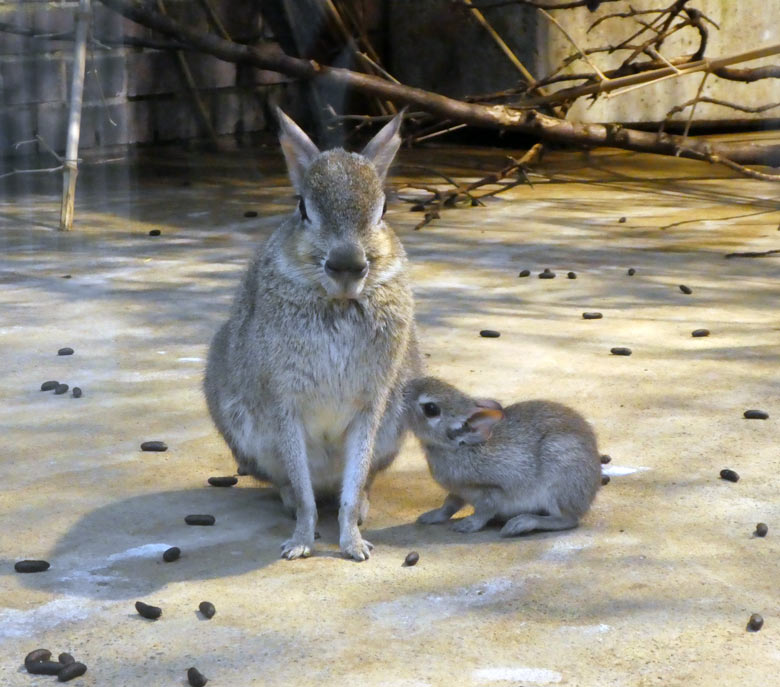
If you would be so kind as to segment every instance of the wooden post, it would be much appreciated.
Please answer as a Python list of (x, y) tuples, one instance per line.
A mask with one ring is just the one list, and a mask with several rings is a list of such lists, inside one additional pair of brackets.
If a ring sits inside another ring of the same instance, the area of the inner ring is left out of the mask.
[(76, 13), (74, 55), (70, 105), (66, 149), (63, 174), (63, 192), (59, 230), (64, 231), (71, 230), (73, 221), (76, 181), (78, 170), (78, 152), (86, 56), (86, 42), (91, 10), (90, 0), (79, 0), (79, 6)]

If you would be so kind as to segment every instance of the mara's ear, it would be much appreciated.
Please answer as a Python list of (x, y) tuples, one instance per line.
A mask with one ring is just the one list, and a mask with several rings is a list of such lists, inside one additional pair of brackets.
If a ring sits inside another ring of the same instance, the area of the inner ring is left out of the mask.
[(475, 405), (480, 408), (485, 408), (503, 411), (503, 409), (500, 403), (494, 400), (490, 399), (475, 399)]
[(307, 135), (293, 120), (277, 107), (276, 113), (280, 128), (279, 133), (279, 139), (286, 162), (290, 178), (294, 188), (300, 195), (304, 176), (313, 159), (318, 155), (320, 151)]
[(401, 138), (399, 132), (405, 111), (405, 107), (372, 138), (362, 151), (362, 155), (373, 163), (380, 180), (384, 181), (390, 166), (401, 144)]
[(461, 439), (461, 443), (472, 444), (478, 444), (485, 443), (490, 437), (496, 423), (504, 418), (504, 414), (502, 410), (493, 408), (481, 408), (472, 414), (466, 421), (465, 426), (469, 431), (465, 432)]

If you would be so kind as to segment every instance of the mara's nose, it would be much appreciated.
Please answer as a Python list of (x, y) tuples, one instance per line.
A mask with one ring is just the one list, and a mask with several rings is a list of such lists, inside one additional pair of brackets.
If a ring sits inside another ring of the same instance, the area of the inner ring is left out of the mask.
[(368, 270), (368, 266), (363, 249), (359, 245), (350, 245), (340, 246), (331, 250), (324, 265), (326, 273), (330, 276), (336, 278), (345, 278), (360, 279), (366, 276)]

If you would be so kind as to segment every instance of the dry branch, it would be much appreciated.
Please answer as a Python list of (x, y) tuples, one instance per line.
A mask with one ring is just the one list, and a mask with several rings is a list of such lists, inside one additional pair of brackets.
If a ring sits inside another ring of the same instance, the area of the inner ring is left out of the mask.
[[(641, 152), (681, 156), (700, 160), (729, 159), (737, 164), (771, 164), (780, 161), (780, 145), (766, 146), (751, 144), (720, 144), (692, 139), (683, 147), (682, 137), (652, 133), (613, 126), (588, 124), (566, 121), (539, 113), (500, 105), (482, 105), (465, 102), (424, 90), (390, 82), (372, 75), (321, 65), (313, 61), (292, 57), (273, 44), (253, 46), (232, 43), (212, 34), (202, 33), (177, 23), (144, 6), (140, 6), (128, 0), (100, 0), (104, 4), (130, 19), (226, 61), (246, 63), (304, 80), (320, 80), (424, 110), (438, 117), (460, 123), (486, 128), (511, 130), (535, 136), (542, 140), (565, 145), (590, 148), (604, 145)], [(705, 60), (685, 65), (687, 73), (726, 66), (768, 55), (780, 54), (780, 44), (734, 56), (713, 60)], [(655, 80), (673, 71), (669, 67), (626, 78), (641, 81)], [(626, 85), (625, 81), (614, 79), (603, 86)]]

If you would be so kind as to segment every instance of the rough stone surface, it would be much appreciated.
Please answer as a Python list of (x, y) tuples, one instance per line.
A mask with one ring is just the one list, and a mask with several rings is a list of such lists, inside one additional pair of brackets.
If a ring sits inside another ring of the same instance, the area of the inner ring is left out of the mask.
[[(550, 153), (543, 170), (573, 180), (548, 185), (541, 176), (480, 208), (446, 210), (422, 232), (411, 231), (419, 216), (393, 201), (387, 212), (409, 251), (423, 353), (430, 372), (502, 403), (542, 396), (574, 406), (592, 422), (612, 462), (602, 468), (611, 478), (578, 529), (503, 540), (495, 527), (469, 536), (413, 522), (443, 499), (415, 442), (408, 440), (392, 469), (377, 478), (364, 534), (376, 547), (369, 562), (358, 564), (340, 558), (335, 513), (322, 511), (315, 557), (290, 563), (277, 558), (292, 525), (271, 490), (247, 477), (230, 490), (208, 487), (207, 476), (233, 473), (235, 465), (207, 415), (200, 384), (209, 339), (226, 316), (238, 278), (254, 247), (296, 204), (277, 157), (256, 152), (189, 159), (170, 150), (150, 152), (133, 169), (112, 163), (80, 171), (74, 232), (57, 233), (59, 183), (29, 178), (3, 187), (0, 237), (3, 460), (0, 492), (0, 548), (6, 561), (45, 557), (53, 566), (45, 575), (4, 574), (0, 595), (0, 685), (28, 687), (35, 681), (20, 668), (24, 656), (36, 646), (68, 651), (90, 667), (80, 685), (180, 685), (194, 664), (216, 685), (285, 687), (290, 684), (396, 687), (562, 685), (575, 687), (728, 686), (773, 684), (779, 671), (777, 578), (780, 538), (770, 536), (780, 517), (779, 423), (743, 421), (742, 410), (757, 406), (777, 415), (779, 260), (723, 260), (731, 250), (769, 250), (777, 245), (777, 187), (697, 163), (595, 151), (590, 155)], [(523, 152), (446, 149), (406, 153), (407, 160), (471, 179)], [(51, 355), (64, 341), (90, 354), (67, 359), (68, 374), (90, 391), (79, 403), (57, 403), (38, 388), (66, 362)], [(577, 283), (516, 279), (519, 268), (550, 264), (589, 274)], [(143, 620), (132, 608), (138, 598), (166, 609), (160, 621)], [(171, 447), (166, 453), (142, 453), (137, 446), (146, 437), (164, 437)], [(643, 353), (623, 362), (605, 354), (617, 341)], [(188, 513), (214, 513), (218, 527), (187, 527)], [(758, 610), (767, 620), (761, 633), (745, 633), (747, 618)], [(200, 620), (196, 608), (210, 598), (220, 610), (211, 621)], [(503, 335), (488, 343), (474, 336), (489, 320)], [(693, 340), (692, 322), (708, 324), (719, 336)], [(738, 486), (716, 478), (724, 464), (740, 471)], [(174, 565), (160, 556), (174, 544), (187, 553)], [(757, 521), (767, 522), (771, 534), (760, 541), (750, 535)], [(681, 298), (676, 285), (689, 279), (697, 298)], [(400, 565), (411, 549), (422, 555), (416, 568)], [(581, 320), (588, 309), (605, 313), (599, 324)], [(625, 280), (625, 264), (635, 265), (643, 279)], [(166, 240), (151, 242), (146, 233), (161, 226)], [(248, 206), (261, 212), (252, 223), (242, 217)]]

